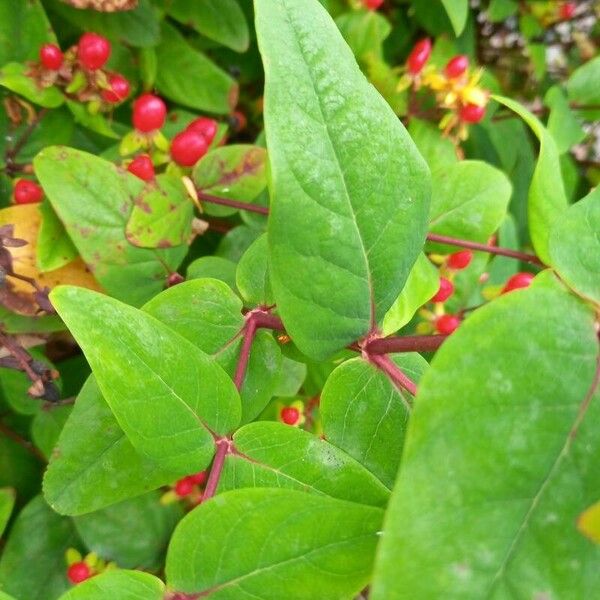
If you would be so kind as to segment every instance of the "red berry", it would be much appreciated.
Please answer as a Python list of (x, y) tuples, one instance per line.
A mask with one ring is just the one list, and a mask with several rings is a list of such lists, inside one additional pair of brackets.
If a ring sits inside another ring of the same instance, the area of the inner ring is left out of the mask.
[(108, 81), (110, 88), (102, 91), (102, 96), (105, 101), (109, 103), (119, 103), (126, 99), (130, 91), (130, 85), (128, 80), (119, 74), (114, 74), (109, 77)]
[(384, 0), (363, 0), (363, 4), (367, 9), (372, 10), (376, 10), (382, 5)]
[(408, 57), (406, 64), (409, 72), (413, 75), (420, 73), (430, 56), (432, 48), (431, 41), (427, 38), (425, 38), (416, 43)]
[(444, 71), (446, 76), (451, 79), (460, 77), (467, 69), (469, 65), (469, 58), (465, 55), (457, 55), (450, 60), (445, 67)]
[(454, 332), (458, 328), (460, 324), (460, 320), (457, 316), (450, 314), (445, 314), (438, 317), (435, 323), (436, 330), (441, 334), (448, 335)]
[(151, 158), (146, 154), (136, 156), (127, 167), (128, 171), (140, 179), (146, 181), (150, 181), (154, 179), (155, 175), (154, 167)]
[(111, 52), (111, 43), (104, 37), (94, 33), (89, 32), (83, 34), (79, 41), (77, 49), (77, 55), (80, 62), (83, 67), (91, 71), (99, 69), (103, 67), (109, 59)]
[(185, 281), (185, 278), (180, 274), (176, 272), (169, 274), (167, 281), (167, 287), (169, 288), (179, 284)]
[(454, 288), (453, 284), (447, 279), (441, 276), (439, 288), (436, 294), (432, 297), (431, 302), (444, 302), (453, 294)]
[(67, 576), (70, 582), (74, 584), (80, 583), (90, 578), (93, 574), (91, 569), (85, 562), (81, 561), (73, 564), (68, 568), (67, 572)]
[(175, 493), (180, 497), (188, 496), (193, 491), (194, 487), (194, 481), (189, 477), (184, 477), (176, 482), (174, 489)]
[(533, 274), (526, 272), (521, 272), (516, 274), (509, 278), (504, 287), (501, 293), (505, 293), (521, 288), (525, 288), (529, 286), (534, 278)]
[(201, 471), (201, 472), (191, 475), (187, 478), (194, 482), (194, 484), (199, 485), (201, 486), (205, 484), (208, 478), (208, 473), (205, 471)]
[(49, 70), (58, 70), (62, 66), (64, 57), (62, 52), (59, 47), (53, 44), (45, 44), (40, 49), (39, 56), (43, 67)]
[(300, 417), (300, 412), (297, 408), (290, 406), (281, 409), (280, 414), (281, 421), (286, 424), (291, 425), (295, 425), (299, 421)]
[(139, 131), (144, 132), (148, 132), (160, 129), (163, 125), (166, 118), (167, 109), (165, 104), (161, 98), (150, 93), (146, 93), (136, 99), (133, 105), (133, 125)]
[(486, 108), (472, 104), (468, 104), (462, 107), (461, 107), (459, 115), (461, 120), (468, 123), (476, 123), (480, 122), (483, 118), (485, 114)]
[(210, 145), (214, 139), (218, 130), (218, 124), (215, 120), (205, 117), (200, 117), (191, 122), (185, 130), (196, 132), (204, 137), (207, 145)]
[(16, 182), (14, 189), (14, 199), (16, 204), (27, 204), (40, 202), (43, 197), (43, 190), (38, 184), (32, 181), (24, 179), (21, 179)]
[(449, 268), (457, 270), (461, 270), (465, 268), (469, 265), (471, 261), (473, 256), (472, 252), (468, 250), (465, 250), (454, 253), (449, 256), (447, 260), (447, 264)]
[(170, 153), (173, 160), (181, 166), (189, 167), (194, 165), (200, 158), (206, 154), (208, 147), (206, 140), (202, 135), (194, 131), (186, 130), (176, 135), (171, 142)]
[(566, 2), (559, 6), (559, 18), (562, 20), (570, 20), (574, 15), (576, 11), (577, 7), (576, 2)]

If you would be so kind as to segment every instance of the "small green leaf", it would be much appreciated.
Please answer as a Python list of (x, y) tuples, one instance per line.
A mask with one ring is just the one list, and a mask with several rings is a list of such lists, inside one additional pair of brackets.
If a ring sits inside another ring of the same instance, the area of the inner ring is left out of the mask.
[(308, 598), (347, 599), (354, 597), (368, 583), (383, 512), (379, 509), (290, 490), (264, 489), (245, 489), (225, 493), (196, 508), (183, 519), (176, 529), (168, 550), (166, 571), (168, 586), (184, 593), (198, 593), (215, 598), (229, 599), (250, 597), (265, 600), (304, 600)]
[(585, 105), (594, 105), (600, 103), (600, 90), (598, 84), (600, 76), (600, 56), (596, 56), (591, 60), (585, 62), (573, 72), (567, 82), (567, 88), (569, 99), (574, 102)]
[(39, 480), (42, 469), (42, 465), (40, 460), (18, 443), (2, 435), (0, 438), (0, 487), (10, 487), (14, 489), (20, 501), (26, 500), (39, 491)]
[[(266, 188), (266, 177), (265, 172), (267, 155), (265, 149), (257, 146), (241, 145), (230, 145), (217, 148), (205, 155), (195, 166), (192, 177), (196, 186), (201, 192), (244, 202), (251, 202)], [(226, 216), (235, 213), (236, 209), (204, 203), (203, 208), (207, 214), (217, 216)]]
[(469, 12), (469, 4), (468, 0), (441, 0), (452, 24), (456, 37), (460, 36), (466, 25)]
[[(393, 485), (401, 458), (404, 437), (410, 412), (409, 407), (413, 400), (408, 392), (398, 390), (382, 372), (359, 357), (343, 362), (331, 373), (322, 391), (320, 409), (326, 439), (349, 454), (364, 466), (389, 488)], [(427, 367), (427, 363), (419, 354), (391, 355), (394, 361), (408, 377), (418, 382)]]
[(596, 188), (585, 197), (570, 207), (561, 219), (556, 222), (550, 234), (549, 247), (551, 263), (563, 280), (578, 293), (600, 305), (600, 240), (599, 236), (600, 228), (600, 188)]
[(56, 214), (48, 200), (44, 200), (40, 206), (40, 211), (42, 219), (37, 242), (36, 253), (37, 267), (42, 272), (51, 271), (59, 268), (67, 264), (76, 258), (78, 254), (77, 250), (67, 233), (62, 223)]
[(11, 516), (15, 501), (15, 490), (12, 488), (0, 488), (0, 537), (1, 537)]
[(138, 568), (142, 570), (155, 570), (161, 567), (163, 556), (173, 529), (183, 514), (180, 503), (166, 505), (160, 504), (161, 492), (157, 491), (126, 500), (95, 512), (75, 517), (74, 522), (77, 531), (87, 549), (114, 561), (122, 568)]
[(69, 587), (66, 575), (65, 553), (68, 548), (78, 545), (77, 535), (70, 519), (58, 515), (47, 505), (42, 497), (38, 496), (25, 506), (16, 519), (0, 560), (0, 588), (7, 593), (12, 594), (17, 598), (31, 600), (47, 600), (57, 597)]
[(559, 155), (556, 145), (552, 136), (536, 117), (516, 101), (504, 97), (494, 96), (494, 99), (515, 112), (526, 122), (540, 141), (540, 151), (529, 190), (528, 201), (528, 215), (530, 234), (537, 255), (547, 264), (550, 260), (548, 247), (550, 231), (555, 220), (567, 210), (567, 200), (561, 173)]
[(167, 248), (186, 244), (191, 236), (191, 225), (194, 212), (194, 207), (193, 203), (180, 179), (169, 175), (158, 175), (154, 182), (147, 184), (134, 200), (134, 205), (126, 229), (126, 236), (129, 242), (135, 246), (145, 248)]
[(58, 600), (163, 600), (165, 591), (163, 582), (153, 575), (137, 571), (130, 571), (122, 569), (112, 569), (93, 577), (77, 585), (61, 596)]
[(232, 289), (236, 289), (236, 272), (237, 266), (235, 262), (216, 256), (205, 256), (195, 260), (189, 264), (186, 273), (187, 279), (195, 279), (210, 278), (217, 279), (225, 283)]
[(164, 22), (161, 28), (161, 42), (157, 49), (157, 71), (156, 86), (159, 92), (169, 99), (182, 105), (195, 109), (220, 114), (229, 114), (236, 104), (238, 92), (237, 85), (233, 79), (205, 56), (190, 45), (175, 28)]
[(199, 2), (191, 2), (187, 0), (174, 0), (167, 6), (167, 11), (170, 16), (179, 22), (194, 29), (203, 35), (238, 52), (244, 52), (248, 49), (249, 41), (249, 29), (244, 14), (236, 0), (203, 0)]
[(425, 236), (430, 187), (428, 169), (396, 115), (361, 73), (352, 54), (331, 18), (317, 0), (256, 0), (256, 29), (266, 74), (265, 121), (269, 152), (272, 199), (268, 233), (271, 282), (279, 310), (289, 333), (302, 352), (314, 358), (324, 358), (362, 336), (384, 315), (399, 294), (420, 251)]
[(432, 174), (439, 168), (443, 168), (448, 169), (452, 165), (458, 162), (456, 148), (452, 141), (443, 135), (439, 128), (435, 124), (419, 119), (411, 119), (408, 130), (419, 151), (423, 156), (428, 164)]
[(383, 58), (383, 43), (390, 34), (392, 30), (392, 26), (386, 18), (377, 11), (369, 10), (347, 12), (339, 16), (335, 22), (344, 38), (358, 60), (360, 60), (367, 55)]
[(116, 139), (120, 138), (119, 134), (113, 129), (106, 116), (101, 113), (91, 113), (86, 104), (70, 100), (66, 100), (67, 106), (74, 118), (75, 122), (92, 131), (108, 138)]
[[(232, 382), (219, 365), (190, 342), (150, 315), (106, 296), (81, 288), (61, 286), (51, 292), (51, 301), (84, 352), (106, 400), (132, 444), (142, 453), (169, 469), (183, 469), (186, 464), (189, 472), (198, 471), (208, 466), (214, 450), (214, 434), (225, 435), (238, 425), (241, 415), (239, 396)], [(187, 365), (182, 372), (181, 365)]]
[(59, 89), (53, 86), (44, 88), (40, 87), (32, 77), (28, 75), (28, 66), (18, 63), (9, 63), (0, 68), (0, 86), (4, 87), (22, 96), (27, 100), (42, 107), (53, 108), (60, 106), (64, 102), (64, 98)]
[(249, 247), (240, 260), (236, 272), (236, 281), (237, 287), (245, 301), (252, 305), (261, 305), (266, 306), (274, 304), (274, 300), (271, 289), (268, 267), (268, 255), (267, 236), (264, 234)]
[(563, 154), (569, 151), (571, 147), (579, 143), (585, 138), (586, 134), (571, 108), (568, 101), (567, 97), (559, 86), (554, 86), (548, 90), (544, 99), (545, 104), (550, 107), (550, 113), (547, 124), (548, 130), (552, 135), (556, 143), (559, 153)]
[(331, 444), (305, 431), (281, 423), (271, 422), (258, 422), (247, 425), (236, 432), (233, 438), (236, 452), (227, 456), (219, 488), (222, 491), (244, 487), (258, 487), (287, 488), (327, 495), (331, 497), (367, 505), (384, 507), (389, 497), (389, 490), (374, 476), (351, 457)]

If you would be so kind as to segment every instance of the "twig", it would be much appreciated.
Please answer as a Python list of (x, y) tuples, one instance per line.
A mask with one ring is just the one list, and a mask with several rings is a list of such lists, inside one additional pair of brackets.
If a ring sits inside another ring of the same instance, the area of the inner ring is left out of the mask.
[(266, 215), (269, 213), (269, 209), (263, 206), (215, 196), (197, 190), (199, 200), (210, 203), (248, 211)]
[(383, 338), (377, 338), (367, 343), (365, 349), (368, 354), (375, 355), (382, 355), (390, 353), (411, 352), (429, 352), (437, 350), (447, 338), (449, 336), (443, 335), (420, 335), (416, 336), (391, 336)]
[(202, 498), (202, 502), (203, 502), (214, 496), (219, 483), (225, 460), (227, 454), (231, 453), (232, 441), (227, 438), (220, 438), (216, 443), (217, 447), (215, 456), (213, 461), (208, 479)]
[(40, 450), (28, 440), (24, 438), (12, 430), (4, 423), (0, 420), (0, 434), (16, 443), (45, 464), (48, 461)]
[(250, 356), (252, 344), (255, 336), (257, 327), (254, 317), (255, 313), (250, 313), (247, 319), (244, 330), (242, 343), (234, 377), (234, 383), (239, 392), (243, 384)]

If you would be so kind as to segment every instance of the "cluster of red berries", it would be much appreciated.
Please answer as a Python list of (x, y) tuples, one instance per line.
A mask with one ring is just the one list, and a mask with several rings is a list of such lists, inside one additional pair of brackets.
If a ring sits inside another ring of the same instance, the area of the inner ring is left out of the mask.
[(170, 151), (171, 158), (179, 165), (185, 167), (190, 167), (196, 164), (207, 152), (217, 133), (218, 127), (216, 120), (204, 117), (199, 117), (193, 121), (182, 131), (175, 136), (171, 142)]
[(68, 89), (73, 81), (77, 70), (85, 75), (85, 84), (82, 89), (76, 91), (82, 92), (82, 99), (91, 100), (96, 93), (106, 104), (117, 104), (128, 98), (130, 91), (130, 83), (125, 77), (118, 73), (106, 73), (102, 71), (110, 57), (112, 49), (109, 40), (102, 36), (92, 32), (86, 32), (80, 38), (76, 46), (65, 53), (57, 46), (53, 44), (46, 44), (41, 47), (39, 52), (40, 64), (46, 73), (53, 73), (57, 76), (51, 78), (49, 83), (54, 84), (59, 82), (58, 76), (62, 77), (62, 82)]

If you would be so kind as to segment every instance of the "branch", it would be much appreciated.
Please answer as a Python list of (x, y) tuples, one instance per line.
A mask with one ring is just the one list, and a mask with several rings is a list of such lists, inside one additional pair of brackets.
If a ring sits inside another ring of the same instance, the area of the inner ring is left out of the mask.
[(225, 459), (227, 455), (232, 452), (232, 441), (227, 438), (220, 438), (216, 443), (217, 447), (216, 452), (205, 489), (202, 498), (202, 502), (203, 502), (214, 496), (219, 483), (224, 464)]
[(391, 336), (383, 338), (377, 338), (367, 343), (365, 349), (368, 355), (384, 355), (389, 353), (410, 352), (429, 352), (437, 350), (447, 338), (449, 336), (443, 335), (419, 335), (417, 336)]
[(250, 356), (252, 344), (256, 333), (257, 327), (254, 316), (258, 313), (250, 313), (245, 324), (242, 343), (234, 377), (234, 383), (239, 392), (243, 384)]
[(199, 190), (197, 190), (198, 199), (202, 201), (210, 203), (253, 212), (265, 215), (269, 215), (269, 209), (266, 207), (258, 205), (215, 196), (205, 193)]
[(415, 383), (403, 373), (395, 363), (390, 359), (388, 355), (370, 355), (366, 352), (364, 352), (368, 361), (385, 373), (395, 386), (400, 390), (404, 389), (414, 396), (417, 394), (417, 387)]

